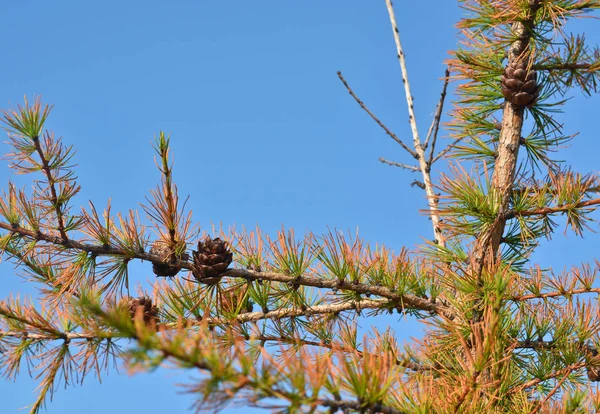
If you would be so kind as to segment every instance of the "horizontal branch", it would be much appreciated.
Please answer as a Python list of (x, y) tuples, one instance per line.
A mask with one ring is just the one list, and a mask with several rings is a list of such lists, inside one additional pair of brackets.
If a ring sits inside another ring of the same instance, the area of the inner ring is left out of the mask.
[(360, 412), (367, 412), (387, 414), (404, 414), (404, 412), (381, 404), (374, 404), (368, 405), (362, 404), (357, 401), (338, 400), (324, 399), (318, 400), (318, 404), (322, 406), (329, 407), (337, 411), (338, 410), (351, 409)]
[[(322, 341), (314, 341), (296, 338), (284, 338), (273, 336), (268, 336), (260, 334), (261, 335), (250, 335), (248, 339), (258, 340), (266, 342), (267, 341), (291, 344), (296, 344), (319, 347), (340, 351), (358, 354), (358, 355), (362, 356), (362, 351), (353, 348), (345, 347), (341, 344)], [(430, 367), (424, 366), (409, 360), (403, 360), (397, 359), (395, 364), (416, 372), (419, 371), (426, 371), (431, 369)]]
[[(450, 309), (437, 303), (433, 300), (410, 294), (401, 295), (386, 287), (351, 282), (335, 279), (326, 279), (318, 277), (305, 275), (297, 277), (283, 273), (271, 272), (260, 272), (243, 269), (229, 269), (221, 275), (240, 278), (247, 280), (254, 280), (273, 281), (298, 285), (351, 291), (363, 294), (370, 294), (387, 298), (400, 303), (401, 308), (415, 309), (441, 315), (447, 318), (454, 319), (454, 314)], [(98, 255), (114, 255), (161, 263), (165, 261), (159, 255), (143, 252), (134, 252), (109, 246), (92, 245), (70, 239), (65, 241), (60, 238), (45, 234), (39, 231), (31, 231), (20, 226), (0, 222), (0, 228), (33, 240), (41, 241)], [(188, 261), (182, 261), (177, 264), (187, 270), (192, 270), (193, 264)]]
[(534, 64), (533, 69), (540, 71), (552, 71), (561, 70), (566, 71), (583, 70), (587, 70), (598, 71), (598, 64), (584, 63), (563, 63), (559, 64)]
[(362, 294), (369, 294), (387, 298), (400, 302), (403, 309), (415, 309), (429, 312), (453, 319), (455, 316), (451, 309), (439, 304), (432, 300), (410, 294), (401, 295), (388, 288), (381, 286), (376, 286), (360, 283), (349, 282), (344, 280), (332, 279), (325, 279), (313, 276), (304, 276), (296, 277), (281, 273), (271, 272), (260, 272), (244, 269), (229, 269), (222, 275), (242, 278), (248, 280), (255, 280), (274, 281), (312, 287), (345, 290), (351, 291)]
[(513, 210), (507, 212), (503, 217), (507, 219), (511, 219), (517, 217), (525, 217), (537, 215), (546, 215), (556, 213), (563, 212), (575, 209), (593, 206), (600, 205), (600, 198), (590, 200), (573, 204), (569, 204), (561, 206), (547, 207), (539, 208), (539, 209), (517, 212)]
[[(120, 248), (108, 246), (88, 244), (72, 239), (64, 240), (59, 237), (50, 235), (39, 231), (35, 231), (24, 228), (17, 224), (9, 224), (0, 222), (0, 228), (8, 231), (12, 234), (17, 234), (32, 240), (41, 241), (60, 246), (86, 252), (97, 255), (111, 255), (127, 257), (150, 261), (163, 262), (162, 256), (143, 252), (133, 252)], [(191, 269), (191, 264), (188, 264), (188, 269)]]
[(419, 168), (418, 167), (392, 161), (380, 157), (379, 160), (381, 162), (388, 165), (403, 168), (414, 172), (418, 172)]
[(520, 392), (527, 389), (535, 386), (545, 381), (555, 378), (559, 377), (585, 367), (587, 362), (579, 362), (570, 365), (560, 370), (551, 373), (542, 378), (535, 378), (513, 389), (513, 392)]
[[(545, 341), (541, 340), (537, 341), (518, 341), (515, 349), (531, 349), (535, 350), (546, 349), (551, 349), (556, 347), (557, 343), (556, 341)], [(598, 349), (594, 346), (587, 344), (578, 344), (581, 350), (593, 354), (598, 354)]]
[[(64, 341), (87, 340), (130, 339), (137, 339), (133, 336), (125, 335), (118, 332), (89, 332), (81, 333), (69, 332), (51, 333), (47, 332), (43, 333), (33, 333), (26, 331), (0, 331), (0, 339), (7, 337), (24, 340), (47, 341), (51, 341), (60, 340)], [(311, 346), (339, 350), (337, 351), (351, 352), (362, 356), (362, 352), (356, 349), (346, 347), (340, 344), (323, 341), (315, 341), (297, 338), (265, 335), (253, 333), (244, 338), (246, 340), (251, 340), (263, 342), (275, 342), (281, 344)], [(409, 360), (396, 359), (396, 365), (415, 371), (425, 371), (429, 368)], [(167, 331), (181, 328), (181, 324), (171, 323), (162, 323), (157, 325), (158, 331)], [(201, 322), (192, 321), (192, 325), (197, 325)]]
[(512, 301), (522, 301), (536, 299), (540, 299), (562, 297), (566, 297), (580, 294), (593, 293), (600, 294), (600, 288), (580, 288), (582, 289), (577, 289), (561, 291), (556, 291), (544, 293), (523, 295), (521, 296), (514, 296), (508, 299)]
[[(255, 322), (266, 319), (276, 319), (323, 314), (332, 314), (350, 310), (373, 309), (378, 309), (392, 307), (402, 307), (401, 301), (389, 300), (375, 300), (363, 299), (365, 300), (355, 301), (345, 303), (321, 305), (310, 307), (304, 309), (282, 309), (271, 311), (266, 313), (262, 312), (253, 312), (240, 314), (235, 318), (239, 323)], [(209, 323), (217, 323), (229, 322), (217, 319), (209, 319)]]
[(33, 333), (25, 331), (0, 331), (0, 338), (9, 337), (21, 339), (42, 340), (65, 340), (67, 341), (80, 339), (89, 340), (121, 338), (130, 338), (127, 336), (117, 332), (111, 333), (106, 332), (98, 333), (90, 333), (92, 332), (85, 333), (63, 332), (59, 334), (46, 332), (47, 333)]
[[(278, 399), (297, 400), (297, 396), (292, 392), (278, 388), (272, 381), (268, 387), (251, 378), (243, 372), (239, 372), (236, 379), (230, 381), (237, 384), (234, 389), (237, 391), (243, 388), (258, 389), (272, 398)], [(191, 366), (212, 373), (215, 369), (213, 364), (209, 364), (198, 358), (197, 352), (192, 355), (187, 355), (183, 347), (168, 347), (163, 343), (158, 343), (152, 348), (160, 351), (164, 357), (173, 359), (184, 363), (184, 366)], [(400, 411), (380, 404), (374, 404), (366, 407), (356, 401), (339, 401), (327, 399), (317, 399), (313, 402), (318, 405), (341, 409), (345, 407), (357, 410), (362, 410), (366, 409), (375, 412), (390, 414), (404, 414)], [(303, 404), (309, 404), (308, 400)]]

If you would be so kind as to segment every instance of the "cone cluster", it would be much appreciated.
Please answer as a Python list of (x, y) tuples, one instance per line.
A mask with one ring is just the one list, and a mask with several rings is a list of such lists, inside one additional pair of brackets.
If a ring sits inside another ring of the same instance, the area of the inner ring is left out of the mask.
[(223, 241), (219, 238), (212, 239), (207, 235), (204, 241), (198, 241), (197, 251), (192, 251), (194, 268), (192, 273), (197, 280), (207, 284), (215, 284), (221, 279), (220, 275), (225, 272), (232, 261), (233, 255), (229, 249), (227, 242)]
[(154, 305), (152, 301), (149, 297), (144, 296), (139, 298), (131, 298), (127, 303), (129, 312), (132, 319), (141, 317), (146, 325), (150, 326), (152, 325), (156, 326), (159, 320), (158, 317), (158, 307)]
[(501, 78), (501, 88), (503, 96), (514, 105), (520, 107), (529, 107), (535, 103), (539, 96), (539, 86), (537, 83), (537, 72), (532, 69), (528, 69), (525, 61), (516, 60), (509, 63), (505, 69)]

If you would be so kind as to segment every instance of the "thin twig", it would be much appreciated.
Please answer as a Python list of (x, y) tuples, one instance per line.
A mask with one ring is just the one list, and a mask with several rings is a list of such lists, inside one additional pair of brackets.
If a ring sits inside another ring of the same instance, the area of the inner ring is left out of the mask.
[(571, 374), (571, 372), (569, 371), (565, 373), (565, 374), (558, 382), (552, 390), (546, 395), (544, 399), (538, 402), (536, 408), (529, 413), (531, 414), (537, 414), (545, 403), (556, 393)]
[(435, 114), (429, 129), (424, 145), (424, 150), (426, 150), (429, 144), (431, 138), (431, 146), (430, 153), (428, 159), (428, 165), (431, 167), (439, 130), (440, 122), (446, 95), (450, 74), (449, 66), (445, 71), (444, 82), (441, 94), (440, 95), (440, 100), (437, 105)]
[(388, 160), (381, 157), (380, 156), (379, 161), (385, 164), (402, 168), (415, 172), (416, 172), (420, 171), (418, 167), (400, 163), (393, 161)]
[(531, 67), (537, 71), (551, 71), (560, 70), (564, 71), (587, 70), (593, 70), (598, 66), (590, 63), (572, 63), (562, 62), (557, 64), (535, 64)]
[(543, 382), (577, 370), (582, 368), (586, 366), (586, 362), (579, 362), (570, 365), (560, 370), (551, 373), (542, 378), (536, 378), (526, 382), (519, 386), (514, 388), (511, 392), (516, 393), (522, 392), (522, 391), (535, 386)]
[(561, 297), (569, 297), (574, 295), (592, 293), (600, 293), (600, 288), (584, 288), (580, 289), (568, 290), (562, 291), (558, 291), (545, 293), (524, 295), (520, 296), (515, 296), (508, 299), (509, 300), (517, 302), (521, 301), (537, 299), (541, 299)]
[(507, 212), (503, 217), (507, 219), (511, 219), (517, 217), (526, 217), (536, 215), (545, 215), (568, 211), (570, 210), (593, 206), (600, 205), (600, 198), (590, 200), (573, 204), (569, 204), (561, 206), (550, 207), (546, 207), (538, 209), (517, 212), (513, 210)]
[(41, 145), (39, 136), (35, 136), (32, 140), (42, 163), (42, 169), (48, 181), (48, 185), (50, 189), (51, 201), (57, 220), (57, 228), (63, 241), (68, 240), (68, 236), (65, 230), (64, 217), (63, 218), (62, 204), (59, 202), (56, 187), (56, 182), (52, 174), (52, 170)]
[[(544, 349), (546, 350), (554, 348), (557, 344), (555, 340), (545, 341), (542, 340), (538, 341), (533, 341), (527, 340), (525, 341), (518, 341), (516, 344), (515, 349), (525, 349), (540, 350)], [(597, 353), (598, 349), (594, 346), (589, 344), (578, 343), (580, 344), (576, 344), (583, 352), (588, 353)]]
[(337, 74), (349, 93), (361, 107), (386, 133), (406, 150), (410, 155), (417, 159), (417, 154), (412, 150), (386, 126), (368, 109), (362, 100), (360, 100), (348, 84), (343, 76), (339, 70)]
[(460, 137), (453, 142), (445, 148), (436, 156), (431, 161), (431, 165), (438, 161), (441, 158), (451, 150), (457, 144), (465, 138), (466, 137)]

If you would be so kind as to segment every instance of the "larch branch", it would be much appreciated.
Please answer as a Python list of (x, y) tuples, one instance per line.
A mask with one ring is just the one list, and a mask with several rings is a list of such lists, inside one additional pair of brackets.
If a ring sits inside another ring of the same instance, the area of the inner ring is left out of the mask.
[(61, 206), (59, 203), (56, 188), (56, 183), (51, 170), (49, 163), (41, 146), (39, 136), (32, 137), (32, 139), (39, 157), (42, 163), (42, 169), (47, 179), (51, 194), (51, 202), (53, 206), (57, 221), (57, 228), (62, 239), (64, 241), (68, 240), (68, 236), (65, 230), (63, 212)]
[[(435, 302), (435, 301), (414, 295), (406, 294), (401, 295), (386, 287), (337, 280), (305, 275), (298, 277), (276, 272), (260, 272), (244, 269), (229, 269), (221, 275), (240, 278), (247, 280), (256, 280), (273, 281), (312, 287), (347, 290), (363, 294), (371, 294), (387, 298), (402, 303), (402, 308), (416, 309), (444, 316), (450, 319), (454, 318), (454, 313), (448, 308)], [(134, 252), (114, 247), (87, 244), (74, 240), (65, 240), (39, 232), (26, 229), (16, 224), (9, 224), (0, 222), (0, 227), (10, 232), (33, 240), (42, 241), (98, 255), (114, 255), (161, 263), (163, 259), (159, 255), (142, 252)], [(182, 261), (177, 264), (184, 269), (191, 270), (193, 266), (192, 262)]]
[(577, 209), (593, 206), (600, 205), (600, 198), (589, 200), (587, 201), (559, 206), (539, 208), (540, 209), (522, 211), (518, 212), (514, 211), (509, 211), (505, 213), (504, 218), (508, 220), (517, 217), (525, 217), (537, 215), (547, 215)]
[(549, 292), (545, 293), (533, 294), (518, 296), (514, 296), (508, 299), (515, 302), (535, 299), (541, 299), (561, 297), (567, 297), (575, 295), (590, 293), (595, 293), (600, 294), (600, 288), (584, 288), (571, 290)]
[(364, 405), (357, 401), (339, 400), (321, 399), (316, 402), (322, 406), (329, 407), (335, 410), (339, 410), (350, 409), (355, 410), (361, 412), (367, 412), (387, 414), (405, 414), (405, 412), (396, 409), (391, 407), (380, 404)]

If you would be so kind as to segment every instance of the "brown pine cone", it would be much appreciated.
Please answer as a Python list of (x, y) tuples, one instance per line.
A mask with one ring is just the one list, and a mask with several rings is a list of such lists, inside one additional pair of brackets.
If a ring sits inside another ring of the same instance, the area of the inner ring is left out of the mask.
[(597, 361), (598, 359), (598, 352), (595, 348), (589, 349), (588, 347), (588, 351), (586, 357), (586, 369), (587, 375), (589, 380), (595, 382), (600, 382), (600, 366)]
[[(174, 264), (167, 264), (163, 262), (152, 262), (153, 266), (153, 271), (156, 276), (163, 277), (172, 277), (176, 275), (181, 269), (181, 267), (175, 264), (176, 260), (172, 252), (161, 240), (155, 241), (149, 253), (160, 256), (165, 262), (169, 262)], [(182, 259), (187, 260), (186, 257)]]
[(158, 315), (159, 308), (154, 305), (149, 297), (144, 296), (137, 299), (131, 298), (127, 303), (129, 312), (132, 319), (142, 318), (145, 325), (152, 326), (156, 326), (159, 320)]
[(536, 102), (539, 96), (539, 86), (537, 83), (537, 72), (532, 69), (528, 70), (527, 65), (525, 61), (513, 61), (507, 65), (501, 78), (501, 87), (502, 93), (506, 100), (519, 107), (530, 107)]
[(198, 281), (208, 284), (216, 284), (221, 278), (219, 275), (225, 272), (232, 261), (233, 255), (230, 251), (227, 242), (223, 241), (219, 238), (213, 239), (207, 235), (203, 241), (198, 242), (197, 251), (192, 251), (194, 265), (193, 274)]

